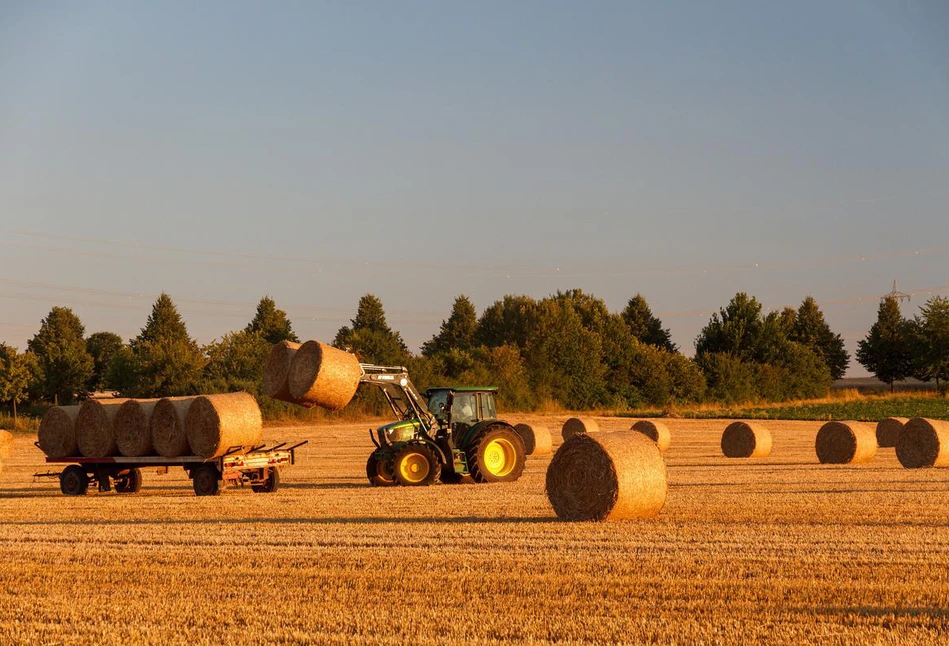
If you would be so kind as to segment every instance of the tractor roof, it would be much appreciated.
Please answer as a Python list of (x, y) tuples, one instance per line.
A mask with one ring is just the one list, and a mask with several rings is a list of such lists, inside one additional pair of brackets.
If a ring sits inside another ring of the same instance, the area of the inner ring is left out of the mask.
[(481, 387), (432, 387), (426, 390), (427, 393), (438, 391), (469, 392), (497, 392), (498, 387), (494, 386), (483, 386)]

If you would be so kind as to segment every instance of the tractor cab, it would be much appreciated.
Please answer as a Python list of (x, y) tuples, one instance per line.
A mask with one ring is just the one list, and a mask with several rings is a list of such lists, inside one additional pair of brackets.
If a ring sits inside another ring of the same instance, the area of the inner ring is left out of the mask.
[(436, 419), (439, 429), (450, 430), (453, 437), (460, 437), (471, 427), (483, 421), (498, 419), (495, 398), (497, 387), (463, 387), (453, 388), (439, 387), (427, 389), (422, 395), (428, 400), (428, 410)]

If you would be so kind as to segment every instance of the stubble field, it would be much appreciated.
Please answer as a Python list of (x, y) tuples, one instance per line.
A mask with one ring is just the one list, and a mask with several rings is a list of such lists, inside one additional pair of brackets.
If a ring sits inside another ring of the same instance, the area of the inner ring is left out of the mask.
[[(18, 434), (14, 459), (5, 461), (0, 483), (0, 644), (278, 644), (711, 643), (947, 643), (949, 634), (949, 470), (902, 470), (892, 449), (882, 449), (873, 463), (856, 466), (820, 466), (813, 451), (816, 422), (768, 422), (775, 441), (771, 458), (750, 462), (722, 458), (718, 447), (724, 420), (669, 420), (674, 442), (666, 455), (670, 487), (665, 510), (654, 520), (597, 524), (567, 524), (555, 520), (544, 493), (544, 476), (550, 457), (530, 458), (522, 480), (510, 485), (438, 486), (420, 489), (368, 487), (364, 474), (369, 424), (265, 429), (265, 440), (311, 440), (275, 495), (228, 489), (218, 498), (196, 498), (181, 469), (160, 477), (146, 470), (144, 491), (136, 496), (91, 493), (83, 498), (64, 498), (54, 480), (33, 482), (32, 473), (48, 469), (29, 435)], [(631, 420), (602, 418), (603, 430), (627, 428)], [(525, 420), (546, 424), (557, 436), (563, 417)]]

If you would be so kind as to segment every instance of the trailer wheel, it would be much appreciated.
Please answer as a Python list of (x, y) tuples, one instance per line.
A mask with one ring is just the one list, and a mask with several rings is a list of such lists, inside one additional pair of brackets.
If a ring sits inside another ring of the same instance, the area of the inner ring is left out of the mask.
[(213, 496), (220, 494), (220, 480), (221, 474), (214, 465), (205, 464), (192, 471), (193, 488), (196, 496)]
[(80, 496), (86, 494), (89, 486), (89, 478), (84, 469), (77, 465), (71, 465), (66, 467), (60, 475), (60, 483), (61, 491), (64, 495), (71, 496)]
[(393, 462), (395, 478), (398, 483), (404, 486), (425, 486), (433, 484), (439, 477), (441, 469), (441, 463), (432, 450), (424, 444), (416, 443), (409, 443), (402, 447), (396, 455)]
[(133, 494), (137, 493), (141, 490), (143, 480), (140, 468), (130, 468), (127, 474), (114, 478), (114, 485), (116, 493), (125, 494)]
[(372, 486), (391, 486), (396, 485), (392, 461), (375, 451), (368, 458), (366, 467), (367, 477)]
[(280, 479), (279, 470), (274, 467), (270, 469), (268, 477), (260, 484), (251, 485), (251, 488), (254, 493), (274, 493), (279, 489)]

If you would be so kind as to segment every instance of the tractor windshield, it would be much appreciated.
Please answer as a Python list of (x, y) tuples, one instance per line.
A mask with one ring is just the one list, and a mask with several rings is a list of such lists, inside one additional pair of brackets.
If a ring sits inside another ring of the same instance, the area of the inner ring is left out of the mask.
[(490, 393), (486, 393), (482, 395), (482, 413), (484, 419), (497, 419), (497, 414), (494, 395)]
[(453, 397), (452, 410), (451, 408), (452, 422), (471, 425), (478, 422), (476, 400), (476, 393), (455, 393)]
[(428, 411), (438, 419), (445, 419), (447, 412), (448, 391), (437, 391), (430, 396), (428, 400)]

